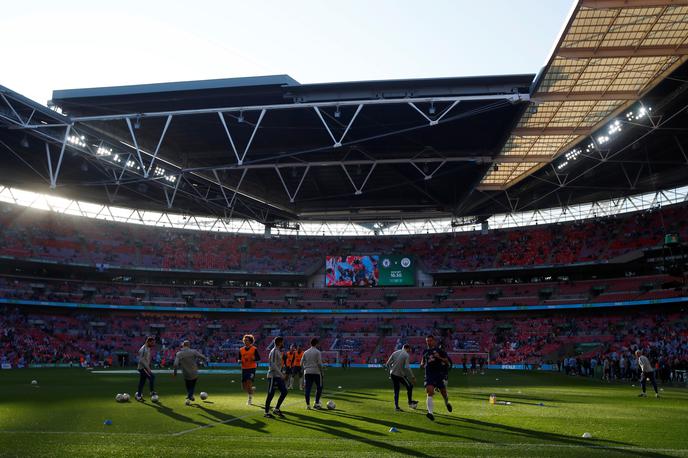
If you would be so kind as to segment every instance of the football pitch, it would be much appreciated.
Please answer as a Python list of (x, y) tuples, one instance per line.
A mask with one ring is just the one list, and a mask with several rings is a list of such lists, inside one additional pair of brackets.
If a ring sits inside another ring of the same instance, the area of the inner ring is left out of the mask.
[[(208, 391), (208, 400), (185, 406), (183, 380), (164, 373), (157, 376), (160, 404), (135, 402), (115, 403), (115, 394), (125, 392), (134, 395), (137, 374), (98, 374), (75, 368), (0, 371), (0, 456), (316, 456), (344, 456), (348, 457), (383, 456), (688, 456), (688, 389), (665, 386), (661, 399), (636, 397), (640, 389), (626, 384), (609, 383), (551, 373), (491, 371), (484, 375), (463, 375), (455, 369), (450, 376), (449, 396), (454, 408), (452, 414), (447, 413), (438, 393), (435, 397), (435, 422), (426, 419), (425, 396), (421, 386), (413, 394), (420, 403), (417, 410), (408, 409), (402, 391), (402, 412), (394, 412), (391, 385), (383, 369), (329, 369), (326, 374), (323, 401), (336, 401), (336, 410), (306, 411), (302, 391), (291, 390), (283, 406), (284, 419), (263, 418), (266, 381), (258, 374), (254, 406), (246, 406), (246, 395), (241, 392), (239, 375), (201, 375), (196, 392)], [(490, 405), (488, 399), (491, 393), (511, 405)], [(581, 437), (587, 431), (593, 436), (589, 440)]]

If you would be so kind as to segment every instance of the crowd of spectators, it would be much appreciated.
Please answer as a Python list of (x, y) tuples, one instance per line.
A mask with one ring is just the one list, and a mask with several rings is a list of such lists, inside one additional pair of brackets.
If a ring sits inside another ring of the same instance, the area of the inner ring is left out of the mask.
[(351, 362), (364, 364), (380, 362), (405, 342), (413, 346), (412, 361), (418, 362), (427, 334), (437, 335), (458, 366), (462, 357), (483, 356), (492, 364), (526, 364), (533, 367), (551, 363), (568, 374), (615, 380), (634, 379), (637, 369), (632, 353), (641, 348), (657, 366), (660, 381), (674, 379), (688, 365), (688, 321), (683, 310), (675, 308), (662, 312), (650, 309), (632, 309), (622, 313), (584, 311), (561, 314), (529, 315), (527, 320), (520, 314), (454, 314), (446, 315), (412, 314), (389, 316), (292, 316), (243, 314), (236, 316), (139, 312), (89, 311), (43, 311), (30, 307), (1, 306), (0, 311), (0, 363), (19, 367), (37, 363), (68, 363), (76, 365), (126, 365), (134, 362), (134, 355), (148, 334), (156, 336), (155, 363), (160, 366), (168, 366), (182, 341), (188, 338), (214, 362), (236, 362), (236, 354), (245, 333), (254, 333), (260, 352), (266, 352), (274, 336), (283, 335), (287, 344), (305, 345), (314, 336), (320, 336), (323, 351), (348, 355)]
[(679, 297), (688, 294), (679, 278), (664, 274), (657, 275), (574, 281), (557, 281), (540, 283), (476, 284), (448, 288), (434, 287), (363, 289), (340, 289), (335, 292), (327, 288), (292, 288), (270, 287), (252, 288), (180, 285), (164, 283), (131, 283), (7, 275), (0, 276), (0, 297), (17, 300), (99, 304), (219, 308), (269, 308), (292, 309), (335, 308), (356, 309), (413, 308), (548, 305), (567, 303), (591, 303)]
[(688, 235), (688, 205), (678, 205), (655, 210), (575, 222), (512, 229), (408, 236), (348, 237), (257, 236), (161, 228), (109, 222), (34, 210), (7, 204), (0, 204), (0, 254), (21, 259), (30, 258), (46, 259), (60, 263), (96, 265), (105, 268), (112, 266), (161, 269), (241, 271), (255, 273), (311, 273), (323, 267), (325, 255), (405, 253), (415, 256), (421, 268), (427, 272), (456, 271), (538, 265), (562, 265), (587, 262), (604, 262), (633, 251), (661, 245), (665, 234), (678, 233), (684, 240)]

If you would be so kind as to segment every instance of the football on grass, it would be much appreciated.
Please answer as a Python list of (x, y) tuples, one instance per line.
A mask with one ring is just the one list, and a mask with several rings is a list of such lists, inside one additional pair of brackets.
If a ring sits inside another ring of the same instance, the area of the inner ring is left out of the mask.
[(332, 410), (336, 408), (336, 405), (334, 401), (330, 400), (329, 400), (326, 405), (329, 410)]
[(202, 400), (206, 400), (208, 397), (208, 393), (206, 392), (201, 392), (200, 395), (200, 399)]

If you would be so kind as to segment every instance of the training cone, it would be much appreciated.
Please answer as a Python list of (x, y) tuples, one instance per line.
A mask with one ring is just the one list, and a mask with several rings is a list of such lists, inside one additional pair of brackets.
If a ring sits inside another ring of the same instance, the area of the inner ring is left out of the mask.
[(397, 428), (394, 426), (392, 426), (389, 430), (389, 432), (395, 433), (399, 432)]
[(103, 424), (108, 426), (111, 425), (112, 425), (112, 420), (108, 419), (106, 419), (103, 423)]
[(592, 438), (592, 436), (589, 432), (585, 432), (584, 434), (583, 432), (582, 438), (586, 438), (587, 439)]

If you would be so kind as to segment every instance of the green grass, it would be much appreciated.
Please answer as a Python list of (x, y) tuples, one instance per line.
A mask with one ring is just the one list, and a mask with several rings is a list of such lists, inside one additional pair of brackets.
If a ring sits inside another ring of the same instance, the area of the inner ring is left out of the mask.
[[(426, 456), (688, 456), (688, 390), (668, 387), (662, 393), (662, 399), (636, 397), (639, 388), (553, 374), (495, 371), (483, 376), (464, 376), (458, 371), (452, 372), (449, 393), (455, 411), (448, 415), (437, 395), (435, 423), (425, 417), (425, 395), (420, 387), (414, 397), (420, 401), (419, 410), (396, 413), (393, 409), (391, 384), (381, 369), (332, 369), (327, 372), (325, 400), (334, 399), (338, 405), (335, 411), (305, 411), (302, 392), (291, 390), (283, 408), (287, 419), (264, 419), (261, 406), (247, 406), (236, 375), (205, 375), (199, 380), (198, 391), (209, 391), (210, 399), (190, 407), (184, 405), (183, 380), (164, 374), (157, 375), (161, 404), (116, 403), (114, 397), (117, 392), (134, 393), (137, 375), (99, 375), (76, 369), (0, 371), (0, 456), (300, 456), (339, 456), (354, 457), (399, 455)], [(256, 405), (263, 402), (266, 382), (257, 377)], [(488, 398), (492, 392), (512, 405), (489, 405)], [(591, 432), (593, 439), (581, 439), (583, 432)], [(399, 433), (389, 433), (390, 426), (397, 426)], [(37, 387), (30, 385), (32, 378), (40, 381)], [(105, 419), (113, 420), (111, 427), (103, 424)]]

